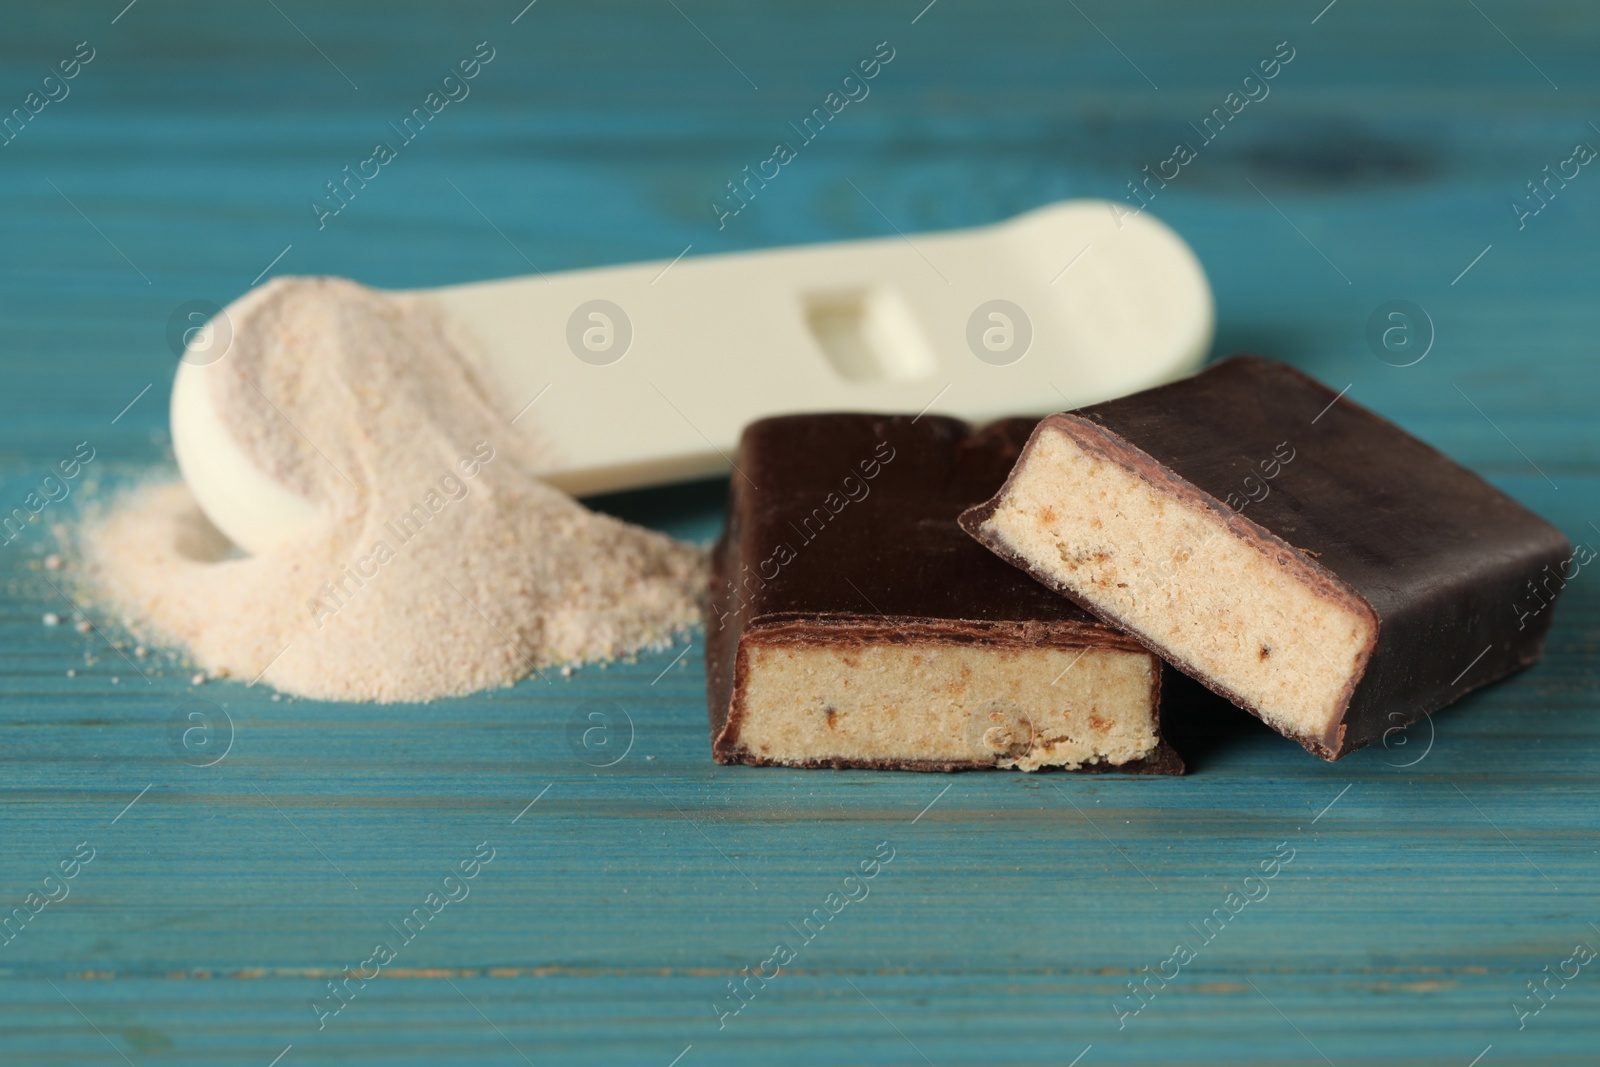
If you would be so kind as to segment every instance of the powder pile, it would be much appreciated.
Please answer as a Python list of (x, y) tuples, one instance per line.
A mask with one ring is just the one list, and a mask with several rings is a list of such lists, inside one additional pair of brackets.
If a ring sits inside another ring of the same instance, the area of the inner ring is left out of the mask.
[(385, 294), (339, 279), (277, 279), (231, 308), (233, 348), (207, 372), (215, 406), (239, 444), (259, 467), (322, 508), (321, 526), (278, 550), (242, 558), (205, 518), (182, 483), (150, 484), (131, 491), (83, 531), (83, 547), (95, 592), (139, 636), (182, 646), (203, 669), (325, 700), (420, 701), (512, 683), (537, 668), (617, 656), (667, 644), (697, 620), (707, 574), (704, 550), (587, 510), (537, 477), (552, 455), (524, 425), (513, 428), (490, 397), (468, 345), (424, 296)]

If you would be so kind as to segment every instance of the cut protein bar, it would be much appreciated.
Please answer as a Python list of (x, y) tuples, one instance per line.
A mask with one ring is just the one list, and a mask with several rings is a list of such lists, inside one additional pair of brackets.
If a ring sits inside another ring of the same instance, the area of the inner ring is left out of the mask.
[(764, 419), (745, 429), (731, 486), (727, 531), (715, 551), (707, 633), (707, 673), (713, 754), (719, 762), (938, 771), (985, 767), (1182, 773), (1181, 759), (1161, 740), (1158, 713), (1160, 662), (1136, 642), (1043, 587), (971, 541), (956, 523), (962, 509), (998, 490), (1037, 419), (1013, 419), (980, 430), (937, 416), (807, 415)]
[(1538, 659), (1553, 612), (1521, 610), (1533, 582), (1571, 562), (1572, 550), (1561, 532), (1443, 454), (1286, 365), (1246, 355), (1224, 361), (1186, 380), (1043, 420), (1001, 490), (960, 517), (965, 529), (993, 551), (1112, 625), (1125, 629), (1162, 658), (1326, 760), (1337, 758)]

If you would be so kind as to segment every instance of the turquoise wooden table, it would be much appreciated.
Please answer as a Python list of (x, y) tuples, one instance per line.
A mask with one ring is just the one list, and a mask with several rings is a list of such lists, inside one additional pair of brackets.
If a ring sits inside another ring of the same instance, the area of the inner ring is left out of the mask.
[[(788, 6), (673, 0), (632, 4), (194, 3), (101, 0), (12, 8), (0, 40), (0, 496), (9, 511), (80, 441), (96, 452), (84, 480), (0, 552), (0, 907), (27, 911), (0, 943), (0, 1064), (17, 1065), (801, 1064), (1592, 1064), (1600, 1060), (1600, 847), (1596, 843), (1600, 578), (1585, 568), (1564, 593), (1543, 664), (1333, 766), (1227, 710), (1186, 743), (1195, 773), (1182, 779), (803, 772), (715, 766), (708, 757), (700, 645), (425, 707), (341, 705), (286, 699), (234, 682), (192, 688), (180, 665), (122, 657), (108, 619), (84, 635), (40, 617), (72, 612), (41, 562), (58, 524), (132, 480), (167, 469), (168, 317), (186, 300), (226, 301), (274, 273), (333, 273), (392, 288), (985, 222), (1065, 196), (1122, 198), (1153, 172), (1151, 209), (1193, 243), (1217, 289), (1217, 354), (1252, 348), (1288, 359), (1460, 459), (1588, 545), (1600, 545), (1600, 369), (1596, 365), (1600, 13), (1577, 3), (1158, 2), (980, 5), (954, 0)], [(870, 87), (739, 213), (722, 219), (711, 203), (883, 41), (895, 55)], [(494, 55), (475, 80), (335, 215), (324, 185), (356, 165), (482, 41)], [(710, 483), (612, 498), (597, 506), (691, 539), (716, 536), (723, 488)], [(851, 867), (878, 857), (870, 894), (802, 933)], [(571, 743), (594, 701), (611, 715), (606, 748)], [(1383, 346), (1384, 305), (1403, 299), (1426, 312)], [(1246, 906), (1224, 904), (1266, 860), (1275, 874)], [(776, 977), (769, 961), (781, 941), (795, 954)], [(377, 941), (402, 945), (387, 963), (370, 963)], [(198, 699), (210, 729), (183, 734)], [(1244, 81), (1276, 56), (1275, 78)]]

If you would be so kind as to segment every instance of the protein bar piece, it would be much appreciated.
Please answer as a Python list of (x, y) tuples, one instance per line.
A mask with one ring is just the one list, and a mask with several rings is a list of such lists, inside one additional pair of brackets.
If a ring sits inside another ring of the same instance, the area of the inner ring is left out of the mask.
[(1570, 561), (1571, 548), (1560, 531), (1436, 450), (1286, 365), (1245, 355), (1224, 361), (1189, 379), (1042, 421), (998, 495), (960, 517), (965, 529), (991, 549), (1106, 621), (1127, 630), (1164, 659), (1324, 759), (1333, 760), (1540, 658), (1552, 612), (1525, 609), (1531, 585)]
[(714, 554), (706, 655), (713, 755), (721, 762), (940, 771), (988, 767), (1182, 773), (1181, 759), (1159, 738), (1159, 662), (1136, 642), (1052, 593), (972, 542), (956, 523), (962, 509), (997, 490), (1037, 419), (1011, 419), (979, 431), (948, 418), (839, 414), (764, 419), (745, 428), (731, 488), (727, 529)]

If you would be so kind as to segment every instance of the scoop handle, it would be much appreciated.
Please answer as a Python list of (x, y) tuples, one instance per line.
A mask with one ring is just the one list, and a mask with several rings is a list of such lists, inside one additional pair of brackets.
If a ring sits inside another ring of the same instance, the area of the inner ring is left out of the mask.
[[(1210, 346), (1214, 325), (1213, 298), (1202, 267), (1182, 239), (1155, 219), (1100, 200), (1052, 204), (991, 227), (708, 256), (425, 289), (468, 335), (485, 361), (507, 423), (531, 422), (558, 457), (545, 476), (561, 489), (581, 495), (673, 482), (728, 471), (742, 426), (765, 415), (810, 411), (940, 412), (973, 421), (1066, 409), (1135, 391), (1182, 375), (1200, 364)], [(185, 362), (174, 385), (172, 418), (175, 451), (193, 493), (216, 525), (250, 552), (279, 543), (315, 521), (315, 509), (254, 469), (228, 436), (200, 385), (207, 367)]]

